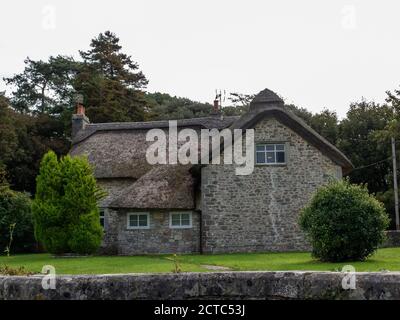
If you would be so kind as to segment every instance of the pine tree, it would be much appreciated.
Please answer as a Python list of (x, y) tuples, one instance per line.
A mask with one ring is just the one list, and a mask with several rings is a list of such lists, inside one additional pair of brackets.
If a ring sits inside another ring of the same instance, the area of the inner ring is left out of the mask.
[(75, 84), (76, 89), (84, 95), (87, 114), (92, 122), (136, 121), (143, 121), (146, 107), (146, 102), (143, 89), (147, 86), (148, 81), (142, 72), (138, 70), (139, 68), (138, 64), (134, 62), (131, 57), (121, 52), (122, 47), (119, 44), (119, 39), (113, 32), (107, 31), (92, 40), (91, 45), (91, 49), (85, 52), (80, 50), (80, 54), (84, 62), (84, 67), (76, 79)]
[(58, 55), (57, 57), (50, 56), (47, 62), (40, 60), (36, 61), (29, 58), (24, 59), (25, 67), (23, 72), (8, 78), (4, 78), (5, 83), (9, 85), (13, 88), (11, 103), (14, 109), (21, 113), (58, 115), (63, 113), (65, 108), (71, 108), (71, 100), (73, 93), (72, 82), (80, 67), (81, 63), (77, 62), (71, 57)]

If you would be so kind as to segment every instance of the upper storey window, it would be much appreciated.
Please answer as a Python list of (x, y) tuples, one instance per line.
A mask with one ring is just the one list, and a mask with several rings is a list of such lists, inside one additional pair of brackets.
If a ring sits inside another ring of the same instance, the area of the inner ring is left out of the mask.
[(281, 143), (277, 144), (257, 144), (256, 147), (256, 164), (285, 164), (286, 162), (286, 155), (285, 144)]

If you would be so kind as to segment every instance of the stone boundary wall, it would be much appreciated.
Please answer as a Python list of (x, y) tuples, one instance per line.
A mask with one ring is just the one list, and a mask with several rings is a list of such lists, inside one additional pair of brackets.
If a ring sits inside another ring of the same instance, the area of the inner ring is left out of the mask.
[(115, 299), (119, 300), (142, 299), (163, 299), (167, 300), (178, 299), (362, 299), (360, 300), (375, 299), (383, 300), (400, 299), (400, 272), (396, 273), (356, 273), (356, 289), (343, 290), (341, 283), (346, 274), (338, 272), (217, 272), (213, 273), (148, 274), (104, 275), (62, 276), (56, 277), (56, 289), (44, 290), (41, 285), (43, 276), (0, 276), (0, 300), (9, 300), (14, 299), (25, 300), (29, 299), (40, 300), (56, 299), (70, 300)]

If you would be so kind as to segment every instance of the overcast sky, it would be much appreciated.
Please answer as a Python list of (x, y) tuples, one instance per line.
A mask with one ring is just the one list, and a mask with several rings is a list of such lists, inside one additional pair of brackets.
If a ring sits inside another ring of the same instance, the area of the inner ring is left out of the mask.
[[(344, 116), (350, 103), (363, 97), (380, 102), (384, 101), (386, 90), (397, 88), (400, 84), (400, 0), (348, 0), (257, 1), (209, 0), (140, 0), (136, 1), (118, 0), (109, 1), (97, 0), (30, 1), (14, 0), (1, 3), (0, 34), (0, 76), (8, 76), (23, 71), (23, 59), (28, 56), (33, 59), (47, 59), (49, 55), (61, 54), (78, 56), (78, 49), (88, 49), (91, 38), (109, 29), (119, 36), (123, 51), (133, 57), (149, 80), (148, 92), (160, 91), (201, 101), (213, 101), (216, 88), (247, 93), (255, 93), (267, 87), (278, 93), (289, 103), (294, 103), (315, 112), (327, 108), (336, 110), (340, 116)], [(4, 84), (0, 82), (0, 90), (4, 90)]]

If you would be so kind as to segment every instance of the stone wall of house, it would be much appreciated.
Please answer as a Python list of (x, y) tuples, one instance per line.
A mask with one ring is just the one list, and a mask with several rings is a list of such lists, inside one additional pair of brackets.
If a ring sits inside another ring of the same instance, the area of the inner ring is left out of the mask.
[(279, 122), (274, 118), (266, 118), (257, 123), (255, 127), (255, 143), (284, 142), (287, 149), (287, 165), (260, 165), (255, 167), (252, 175), (242, 176), (235, 175), (235, 165), (209, 165), (202, 168), (202, 209), (203, 231), (203, 251), (207, 253), (235, 252), (274, 251), (293, 251), (310, 249), (298, 225), (299, 212), (306, 204), (315, 190), (333, 178), (342, 177), (341, 168), (293, 131)]
[(169, 225), (169, 211), (150, 211), (150, 229), (127, 229), (127, 214), (134, 211), (118, 209), (120, 210), (105, 209), (105, 234), (101, 248), (101, 253), (108, 254), (133, 255), (139, 254), (178, 253), (195, 253), (200, 251), (200, 218), (198, 212), (192, 212), (192, 228), (172, 229)]

